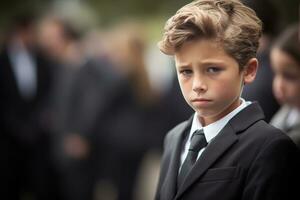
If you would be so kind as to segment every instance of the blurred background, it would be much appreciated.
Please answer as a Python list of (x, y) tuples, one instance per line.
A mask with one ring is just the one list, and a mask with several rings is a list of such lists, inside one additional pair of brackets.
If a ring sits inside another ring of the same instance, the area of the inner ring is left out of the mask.
[[(181, 7), (191, 1), (184, 0), (59, 0), (1, 0), (0, 7), (0, 135), (1, 178), (0, 199), (45, 200), (49, 199), (66, 200), (147, 200), (153, 199), (159, 172), (159, 166), (165, 133), (178, 123), (189, 118), (193, 112), (186, 104), (182, 96), (177, 82), (173, 59), (161, 53), (156, 45), (162, 36), (164, 23)], [(269, 121), (279, 107), (272, 93), (272, 73), (270, 69), (269, 50), (273, 40), (286, 26), (299, 21), (299, 0), (243, 0), (255, 10), (264, 23), (264, 33), (258, 54), (261, 64), (256, 83), (244, 88), (243, 97), (248, 100), (260, 102)]]

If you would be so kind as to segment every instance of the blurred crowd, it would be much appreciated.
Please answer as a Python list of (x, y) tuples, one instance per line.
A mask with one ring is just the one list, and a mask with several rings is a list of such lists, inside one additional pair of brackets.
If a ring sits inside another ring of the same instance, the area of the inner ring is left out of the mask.
[(17, 16), (8, 32), (0, 54), (1, 122), (0, 128), (1, 136), (1, 186), (1, 195), (7, 199), (50, 199), (77, 200), (101, 199), (133, 199), (136, 184), (141, 164), (149, 151), (160, 151), (164, 135), (177, 123), (184, 120), (192, 113), (181, 98), (177, 82), (171, 80), (167, 89), (155, 88), (151, 83), (145, 61), (146, 51), (145, 35), (140, 25), (133, 23), (117, 25), (104, 32), (94, 31), (83, 34), (65, 20), (54, 15), (44, 16), (37, 21), (31, 16)]
[[(23, 199), (50, 200), (87, 200), (100, 199), (109, 200), (116, 199), (121, 200), (144, 199), (139, 185), (145, 182), (156, 182), (156, 177), (145, 176), (151, 171), (143, 171), (143, 163), (150, 165), (156, 160), (151, 156), (150, 161), (144, 162), (151, 152), (157, 152), (159, 158), (165, 134), (175, 125), (191, 116), (193, 112), (186, 104), (180, 92), (173, 63), (161, 54), (149, 47), (143, 24), (130, 22), (117, 25), (105, 30), (80, 31), (67, 20), (56, 15), (47, 14), (43, 16), (35, 17), (28, 15), (17, 16), (6, 32), (0, 54), (0, 115), (1, 199), (14, 200)], [(298, 48), (294, 62), (296, 68), (282, 77), (288, 80), (278, 85), (278, 77), (282, 71), (275, 69), (273, 74), (272, 66), (281, 66), (276, 59), (271, 63), (270, 54), (275, 37), (284, 30), (279, 30), (275, 22), (277, 14), (270, 8), (259, 13), (260, 5), (252, 5), (264, 23), (264, 31), (258, 56), (260, 64), (256, 82), (244, 88), (243, 97), (248, 100), (259, 101), (265, 112), (267, 121), (271, 120), (280, 107), (280, 103), (289, 105), (288, 115), (292, 118), (287, 131), (293, 130), (293, 138), (297, 143), (300, 136), (300, 104), (300, 83), (299, 34), (293, 42)], [(275, 125), (282, 121), (282, 117), (272, 121)], [(272, 91), (274, 75), (277, 81), (274, 85), (275, 96)], [(292, 96), (296, 96), (292, 102), (286, 101)], [(294, 85), (294, 89), (285, 88), (290, 84)], [(280, 98), (279, 104), (275, 97)]]

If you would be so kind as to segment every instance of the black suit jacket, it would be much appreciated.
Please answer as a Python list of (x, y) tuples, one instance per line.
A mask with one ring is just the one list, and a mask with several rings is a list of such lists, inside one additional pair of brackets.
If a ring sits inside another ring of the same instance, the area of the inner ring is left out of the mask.
[(0, 152), (1, 164), (0, 168), (1, 186), (0, 191), (2, 199), (18, 199), (22, 196), (21, 193), (28, 192), (33, 195), (35, 199), (57, 199), (57, 194), (55, 189), (56, 183), (56, 178), (52, 166), (52, 157), (50, 157), (50, 137), (48, 124), (49, 118), (47, 104), (51, 81), (50, 67), (48, 62), (44, 59), (42, 55), (35, 54), (33, 58), (36, 63), (36, 79), (36, 95), (30, 99), (23, 98), (17, 86), (15, 75), (13, 72), (12, 65), (5, 48), (0, 54)]
[(47, 61), (39, 54), (34, 55), (37, 67), (37, 80), (36, 95), (31, 99), (23, 99), (17, 86), (15, 75), (13, 72), (12, 65), (6, 49), (4, 49), (0, 54), (0, 111), (1, 109), (0, 118), (0, 133), (2, 140), (8, 141), (24, 145), (32, 145), (40, 136), (42, 129), (46, 130), (47, 114), (47, 110), (46, 106), (48, 103), (49, 93), (51, 85), (51, 71)]
[(176, 188), (176, 184), (183, 141), (186, 133), (191, 129), (192, 118), (188, 121), (181, 123), (167, 134), (165, 141), (164, 152), (162, 160), (160, 177), (155, 199), (160, 200), (183, 199), (190, 200), (273, 200), (296, 199), (291, 197), (296, 191), (296, 185), (295, 181), (299, 179), (299, 153), (297, 148), (289, 138), (280, 131), (269, 125), (263, 120), (264, 116), (258, 104), (254, 103), (245, 108), (229, 121), (228, 123), (207, 147), (200, 157), (180, 188)]

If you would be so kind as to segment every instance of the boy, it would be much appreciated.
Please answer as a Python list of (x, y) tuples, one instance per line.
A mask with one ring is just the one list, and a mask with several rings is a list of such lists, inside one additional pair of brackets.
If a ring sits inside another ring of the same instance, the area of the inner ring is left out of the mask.
[(164, 36), (159, 45), (162, 52), (169, 55), (174, 55), (175, 59), (178, 78), (183, 95), (188, 104), (195, 110), (195, 114), (188, 120), (178, 125), (168, 133), (165, 139), (161, 170), (156, 196), (156, 200), (169, 200), (173, 199), (196, 200), (275, 200), (291, 199), (296, 185), (293, 181), (298, 179), (299, 155), (298, 149), (289, 138), (280, 131), (270, 126), (263, 120), (264, 116), (258, 104), (244, 101), (240, 96), (244, 84), (250, 83), (254, 80), (259, 63), (255, 57), (261, 32), (261, 23), (254, 11), (235, 0), (197, 0), (183, 7), (172, 17), (166, 23)]
[(272, 119), (271, 124), (280, 129), (285, 131), (288, 136), (297, 144), (298, 148), (300, 148), (300, 40), (299, 29), (298, 25), (293, 25), (283, 32), (276, 41), (271, 51), (272, 68), (274, 72), (275, 76), (273, 83), (274, 94), (277, 99), (282, 105), (280, 109)]

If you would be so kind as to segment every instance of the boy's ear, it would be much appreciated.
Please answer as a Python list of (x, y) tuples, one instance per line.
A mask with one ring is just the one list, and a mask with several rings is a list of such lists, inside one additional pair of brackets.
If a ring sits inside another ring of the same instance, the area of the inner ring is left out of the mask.
[(243, 79), (245, 84), (253, 82), (256, 76), (257, 71), (258, 67), (258, 60), (255, 58), (251, 58), (247, 63), (243, 71), (244, 75)]

